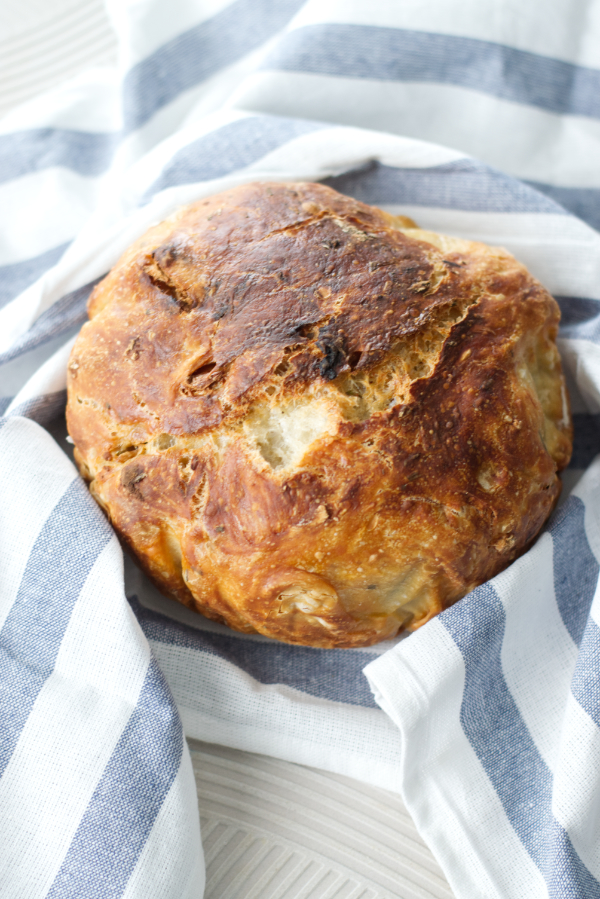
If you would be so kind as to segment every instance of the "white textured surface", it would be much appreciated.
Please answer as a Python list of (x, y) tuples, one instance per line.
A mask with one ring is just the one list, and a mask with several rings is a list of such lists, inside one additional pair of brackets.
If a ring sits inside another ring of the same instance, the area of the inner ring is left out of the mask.
[(197, 787), (207, 871), (206, 899), (381, 899), (395, 896), (404, 899), (451, 899), (452, 894), (437, 863), (418, 834), (399, 796), (337, 775), (281, 761), (191, 740), (190, 746)]
[(115, 64), (117, 56), (117, 41), (102, 0), (2, 0), (0, 7), (0, 115), (17, 105), (59, 84), (89, 67)]

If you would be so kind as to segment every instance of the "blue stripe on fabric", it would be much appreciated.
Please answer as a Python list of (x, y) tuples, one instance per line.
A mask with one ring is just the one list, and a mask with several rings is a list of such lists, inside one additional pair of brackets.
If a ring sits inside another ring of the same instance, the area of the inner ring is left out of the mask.
[(549, 830), (545, 861), (542, 872), (548, 885), (548, 899), (598, 899), (600, 895), (600, 886), (596, 880), (582, 862), (573, 846), (568, 834), (558, 822), (553, 821)]
[(564, 209), (539, 192), (491, 167), (470, 159), (463, 159), (429, 168), (398, 168), (385, 165), (377, 161), (372, 161), (364, 167), (324, 179), (324, 183), (363, 202), (379, 205), (400, 204), (483, 212), (567, 214)]
[(573, 454), (568, 468), (579, 469), (586, 469), (600, 452), (600, 414), (589, 414), (580, 413), (573, 415), (574, 433)]
[(39, 255), (23, 261), (6, 265), (0, 267), (0, 308), (3, 307), (39, 278), (43, 273), (56, 264), (69, 246), (70, 241), (50, 249)]
[(535, 189), (543, 193), (594, 228), (600, 231), (600, 188), (577, 188), (556, 186), (529, 180), (525, 182)]
[(283, 118), (272, 116), (259, 116), (234, 121), (198, 139), (179, 150), (166, 165), (161, 174), (145, 194), (142, 202), (147, 202), (155, 193), (170, 187), (218, 178), (244, 168), (285, 143), (298, 137), (327, 127), (322, 123), (315, 123), (304, 120)]
[(561, 337), (573, 339), (582, 339), (587, 340), (593, 343), (600, 344), (600, 313), (594, 317), (582, 322), (575, 324), (566, 324), (561, 327), (559, 335)]
[(86, 810), (60, 869), (46, 899), (81, 899), (88, 896), (116, 899), (122, 895), (180, 767), (183, 751), (183, 735), (181, 723), (170, 691), (155, 661), (151, 660), (138, 703), (111, 757)]
[(584, 339), (600, 345), (600, 314), (594, 318), (577, 324), (569, 325), (564, 325), (560, 330), (559, 336), (572, 339)]
[(44, 394), (30, 399), (18, 405), (9, 413), (9, 417), (14, 417), (18, 416), (30, 419), (43, 426), (55, 419), (57, 415), (64, 412), (67, 400), (67, 389), (48, 394)]
[(364, 25), (340, 24), (315, 24), (298, 28), (282, 36), (263, 62), (261, 68), (361, 79), (407, 82), (434, 82), (453, 85), (489, 94), (510, 101), (537, 107), (555, 113), (600, 117), (600, 71), (576, 65), (492, 42), (460, 36)]
[(594, 322), (600, 317), (600, 300), (575, 297), (566, 297), (556, 296), (555, 298), (560, 306), (561, 312), (561, 328)]
[(234, 634), (229, 635), (193, 629), (144, 607), (134, 598), (130, 598), (133, 609), (148, 640), (210, 654), (216, 656), (241, 669), (261, 684), (282, 684), (319, 698), (363, 707), (378, 708), (362, 670), (365, 665), (377, 658), (376, 654), (347, 650), (328, 650), (284, 644), (277, 642), (256, 642)]
[(574, 642), (579, 645), (582, 639), (600, 573), (600, 567), (588, 544), (585, 529), (585, 505), (579, 497), (571, 495), (548, 529), (553, 541), (554, 586), (557, 604), (564, 624)]
[(600, 314), (591, 319), (575, 324), (564, 324), (560, 329), (559, 336), (564, 338), (575, 339), (582, 339), (587, 340), (593, 343), (600, 344)]
[(500, 798), (510, 822), (527, 850), (538, 865), (542, 862), (546, 835), (545, 830), (550, 822), (551, 774), (541, 757), (522, 719), (504, 678), (501, 657), (506, 618), (503, 606), (492, 585), (487, 582), (440, 616), (440, 620), (462, 653), (465, 665), (465, 683), (460, 719), (464, 731)]
[(0, 365), (5, 364), (15, 358), (62, 335), (84, 323), (87, 317), (86, 307), (88, 299), (93, 289), (105, 275), (65, 295), (46, 310), (23, 336), (14, 343), (10, 349), (0, 355)]
[(120, 135), (113, 133), (96, 133), (46, 127), (0, 135), (0, 183), (4, 182), (51, 167), (60, 166), (68, 168), (84, 176), (95, 176), (106, 170), (109, 166), (120, 139)]
[(220, 70), (234, 63), (262, 45), (284, 27), (303, 4), (305, 0), (279, 0), (275, 3), (270, 0), (236, 0), (219, 13), (166, 43), (131, 69), (125, 77), (123, 91), (125, 131), (129, 133), (145, 124), (158, 110)]
[[(465, 683), (460, 715), (462, 728), (499, 798), (509, 821), (529, 855), (547, 880), (550, 896), (600, 899), (600, 885), (583, 865), (575, 852), (567, 834), (551, 815), (552, 775), (542, 758), (522, 718), (504, 677), (502, 666), (502, 651), (506, 622), (505, 609), (490, 582), (479, 587), (458, 603), (441, 614), (439, 620), (454, 641), (463, 656), (465, 667)], [(581, 892), (580, 887), (583, 882), (588, 892)], [(548, 852), (549, 841), (553, 850)]]
[(16, 599), (0, 631), (0, 718), (2, 722), (0, 733), (0, 776), (2, 776), (37, 697), (53, 669), (58, 651), (74, 607), (84, 584), (95, 562), (113, 535), (104, 517), (91, 498), (83, 482), (75, 478), (43, 526), (29, 556)]
[(590, 617), (587, 622), (581, 643), (580, 650), (571, 685), (571, 691), (574, 697), (598, 727), (600, 728), (600, 629), (594, 620)]

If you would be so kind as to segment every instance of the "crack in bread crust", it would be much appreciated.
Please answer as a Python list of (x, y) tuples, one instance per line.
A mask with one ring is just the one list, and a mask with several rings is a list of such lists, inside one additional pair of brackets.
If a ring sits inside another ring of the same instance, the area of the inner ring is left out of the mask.
[(553, 508), (560, 491), (558, 473), (569, 461), (572, 439), (570, 415), (556, 343), (559, 308), (542, 286), (506, 251), (429, 232), (317, 184), (247, 184), (180, 210), (135, 243), (90, 297), (88, 322), (74, 346), (69, 368), (68, 422), (80, 470), (124, 541), (163, 591), (217, 621), (293, 643), (338, 647), (367, 645), (420, 625), (503, 568), (529, 546)]

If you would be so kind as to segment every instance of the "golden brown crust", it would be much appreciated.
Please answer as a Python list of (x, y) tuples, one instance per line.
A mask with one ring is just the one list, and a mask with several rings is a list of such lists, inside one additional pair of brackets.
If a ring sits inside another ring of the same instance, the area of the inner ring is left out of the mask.
[(290, 642), (322, 646), (365, 646), (420, 624), (505, 567), (530, 544), (548, 516), (561, 490), (557, 472), (569, 462), (572, 438), (570, 415), (555, 340), (560, 316), (555, 301), (506, 251), (431, 234), (318, 184), (248, 184), (183, 209), (140, 239), (92, 294), (89, 319), (76, 342), (69, 366), (68, 423), (79, 466), (116, 528), (163, 591), (218, 621)]

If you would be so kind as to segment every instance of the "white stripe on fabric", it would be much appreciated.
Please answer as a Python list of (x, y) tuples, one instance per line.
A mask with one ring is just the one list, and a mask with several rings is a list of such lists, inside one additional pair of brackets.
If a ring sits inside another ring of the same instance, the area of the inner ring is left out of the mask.
[(593, 414), (600, 413), (600, 345), (587, 340), (572, 338), (559, 338), (558, 345), (562, 358), (574, 377), (576, 382), (579, 394), (585, 404), (587, 411)]
[(33, 546), (46, 520), (64, 493), (77, 476), (73, 466), (46, 432), (33, 423), (23, 419), (11, 419), (0, 428), (0, 479), (3, 497), (0, 506), (0, 532), (2, 536), (2, 563), (0, 567), (0, 630), (14, 602)]
[(94, 209), (100, 197), (101, 179), (94, 177), (85, 177), (67, 169), (51, 168), (30, 174), (0, 185), (0, 208), (2, 212), (0, 265), (10, 264), (28, 259), (73, 239)]
[[(397, 732), (387, 717), (377, 709), (360, 708), (316, 698), (287, 686), (261, 684), (235, 666), (216, 657), (201, 653), (201, 683), (198, 679), (199, 652), (151, 641), (152, 650), (173, 692), (187, 735), (194, 738), (270, 755), (298, 763), (316, 766), (393, 790), (399, 790), (400, 745)], [(377, 758), (372, 753), (372, 746), (377, 746)]]
[(462, 0), (459, 16), (455, 6), (443, 0), (405, 0), (401, 3), (373, 0), (367, 4), (358, 0), (308, 0), (292, 22), (291, 29), (321, 23), (336, 23), (420, 30), (499, 43), (584, 66), (598, 67), (600, 48), (597, 37), (600, 27), (600, 6), (591, 4), (585, 0), (547, 0), (544, 6), (544, 15), (540, 16), (537, 7), (532, 4), (519, 8), (509, 5), (503, 0), (489, 0), (483, 4), (478, 0)]
[(196, 0), (190, 4), (189, 0), (170, 0), (168, 5), (158, 0), (141, 3), (130, 2), (122, 0), (105, 0), (107, 10), (121, 39), (121, 65), (128, 68), (147, 57), (162, 46), (188, 30), (200, 25), (232, 4), (236, 0)]
[[(583, 417), (586, 419), (590, 418), (586, 403), (581, 396), (579, 390), (575, 376), (576, 372), (577, 361), (575, 357), (561, 352), (562, 365), (567, 391), (571, 405), (571, 411), (574, 423)], [(596, 453), (592, 451), (591, 458), (585, 458), (584, 463), (577, 466), (585, 469)], [(574, 436), (577, 441), (578, 434), (577, 431)]]
[(230, 98), (239, 85), (256, 69), (276, 37), (221, 69), (203, 81), (200, 90), (187, 93), (190, 97), (190, 107), (183, 121), (183, 125), (200, 120), (204, 116), (228, 108)]
[(220, 111), (200, 117), (199, 121), (177, 131), (164, 139), (132, 166), (129, 173), (125, 200), (131, 208), (136, 208), (144, 195), (162, 174), (172, 163), (173, 158), (181, 151), (206, 137), (217, 135), (221, 129), (226, 128), (235, 122), (254, 119), (253, 115), (236, 109), (231, 111)]
[[(521, 178), (574, 187), (600, 187), (600, 169), (595, 162), (600, 144), (600, 122), (575, 116), (555, 114), (498, 98), (473, 90), (440, 83), (431, 84), (392, 82), (282, 71), (265, 71), (251, 75), (231, 100), (237, 108), (278, 115), (292, 115), (390, 132), (427, 141), (444, 143)], [(465, 127), (465, 122), (478, 121), (477, 129)]]
[(17, 296), (38, 279), (47, 270), (57, 263), (69, 245), (68, 241), (40, 254), (18, 262), (0, 267), (0, 309)]
[(105, 67), (82, 72), (59, 87), (16, 107), (0, 119), (0, 134), (8, 134), (33, 128), (49, 127), (59, 129), (69, 129), (100, 134), (119, 131), (121, 124), (119, 115), (120, 107), (119, 98), (120, 82), (116, 69)]
[[(201, 838), (197, 808), (196, 785), (189, 750), (186, 745), (183, 752), (179, 771), (162, 806), (121, 899), (161, 899), (165, 896), (171, 895), (186, 899), (202, 899), (205, 879)], [(182, 822), (186, 822), (186, 827), (182, 827)]]
[[(171, 102), (161, 107), (147, 123), (126, 137), (121, 128), (100, 132), (90, 128), (84, 130), (48, 127), (47, 135), (28, 122), (29, 130), (22, 128), (18, 134), (8, 134), (5, 139), (5, 156), (11, 165), (11, 153), (18, 157), (18, 142), (30, 143), (29, 155), (41, 169), (52, 165), (52, 154), (49, 150), (54, 150), (55, 164), (73, 168), (83, 174), (96, 174), (112, 181), (162, 140), (177, 132), (181, 124), (221, 108), (235, 87), (251, 71), (255, 69), (262, 52), (261, 48), (206, 80), (177, 95)], [(40, 145), (36, 147), (36, 138)]]
[[(149, 120), (124, 138), (114, 157), (112, 167), (117, 173), (127, 169), (127, 182), (121, 185), (121, 191), (127, 196), (131, 167), (145, 159), (145, 154), (149, 153), (164, 140), (168, 140), (173, 136), (177, 141), (181, 132), (185, 133), (186, 126), (222, 110), (228, 106), (230, 97), (241, 82), (255, 70), (263, 55), (265, 47), (260, 47), (221, 69), (205, 79), (183, 90), (172, 99), (157, 110)], [(150, 185), (146, 183), (144, 190)]]
[(569, 635), (560, 616), (554, 593), (553, 544), (551, 536), (546, 532), (529, 552), (494, 579), (494, 586), (506, 612), (506, 626), (502, 649), (502, 669), (509, 689), (538, 750), (551, 771), (555, 770), (558, 747), (557, 740), (564, 714), (564, 698), (568, 691), (577, 659), (577, 647)]
[[(581, 498), (585, 507), (585, 515), (584, 522), (587, 542), (597, 561), (600, 565), (600, 458), (597, 458), (587, 470), (585, 474), (573, 490), (573, 495)], [(592, 606), (592, 615), (597, 614), (597, 606)], [(595, 620), (600, 627), (600, 616)]]
[(149, 651), (123, 596), (121, 550), (114, 536), (92, 568), (78, 599), (62, 641), (53, 672), (39, 694), (0, 783), (0, 806), (3, 810), (5, 824), (0, 830), (0, 879), (8, 895), (45, 896), (59, 868), (102, 773), (136, 705), (150, 659)]
[(150, 651), (123, 593), (123, 566), (122, 551), (115, 536), (99, 557), (87, 580), (73, 611), (56, 660), (54, 673), (58, 679), (96, 691), (99, 695), (108, 694), (116, 701), (135, 707), (150, 661)]
[(554, 775), (552, 810), (557, 820), (568, 833), (574, 848), (584, 864), (596, 878), (600, 880), (600, 809), (598, 803), (598, 796), (600, 792), (600, 729), (573, 697), (569, 694), (564, 712), (557, 769)]
[[(435, 618), (400, 646), (368, 665), (365, 671), (378, 702), (400, 729), (402, 740), (402, 795), (419, 831), (435, 850), (449, 883), (458, 895), (476, 899), (504, 899), (507, 895), (544, 897), (547, 891), (542, 877), (507, 819), (499, 798), (483, 769), (461, 726), (461, 710), (465, 670), (462, 653)], [(494, 853), (489, 853), (489, 833), (494, 833)]]

